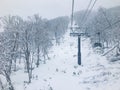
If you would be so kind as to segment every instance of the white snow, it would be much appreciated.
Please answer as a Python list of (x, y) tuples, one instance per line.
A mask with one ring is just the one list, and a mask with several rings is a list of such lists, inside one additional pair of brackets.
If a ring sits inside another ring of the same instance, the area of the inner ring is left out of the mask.
[(81, 39), (81, 44), (82, 60), (82, 64), (81, 66), (77, 65), (77, 37), (70, 37), (68, 32), (65, 36), (63, 43), (60, 44), (62, 45), (57, 46), (53, 45), (55, 46), (50, 50), (51, 53), (49, 54), (50, 60), (47, 61), (47, 64), (41, 64), (38, 69), (37, 67), (33, 72), (33, 76), (32, 83), (31, 83), (28, 85), (23, 83), (29, 78), (27, 78), (27, 74), (24, 74), (24, 72), (22, 70), (17, 72), (12, 75), (12, 79), (16, 90), (120, 90), (120, 62), (115, 62), (110, 63), (105, 57), (95, 54), (92, 49), (89, 38), (86, 39), (84, 38)]

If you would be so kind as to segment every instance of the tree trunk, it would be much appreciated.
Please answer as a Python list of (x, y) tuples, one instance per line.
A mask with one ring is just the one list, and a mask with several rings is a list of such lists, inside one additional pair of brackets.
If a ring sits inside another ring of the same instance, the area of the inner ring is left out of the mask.
[(46, 64), (46, 61), (45, 54), (43, 55), (44, 59), (44, 64)]
[(10, 59), (9, 66), (9, 71), (8, 69), (9, 73), (11, 73), (12, 67), (12, 59)]
[(17, 41), (18, 33), (16, 33), (16, 36), (14, 41), (14, 45), (12, 51), (11, 57), (9, 65), (9, 71), (11, 74), (12, 66), (13, 59), (16, 59), (14, 57), (14, 53), (16, 50), (18, 46), (17, 45)]
[(31, 83), (30, 68), (30, 53), (28, 43), (29, 45), (28, 38), (28, 33), (26, 29), (25, 34), (25, 40), (26, 38), (25, 45), (25, 54), (26, 64), (27, 70), (29, 81), (27, 82)]
[(14, 64), (14, 71), (16, 71), (16, 59), (15, 57)]
[(36, 66), (39, 67), (40, 61), (39, 63), (40, 59), (40, 52), (39, 47), (38, 45), (37, 52), (37, 61)]
[(26, 64), (27, 70), (29, 81), (29, 83), (31, 83), (30, 72), (30, 62), (29, 61), (30, 53), (27, 49), (26, 53), (25, 58), (26, 56)]
[(9, 85), (9, 90), (15, 90), (13, 86), (10, 78), (10, 74), (6, 71), (4, 71), (6, 79)]

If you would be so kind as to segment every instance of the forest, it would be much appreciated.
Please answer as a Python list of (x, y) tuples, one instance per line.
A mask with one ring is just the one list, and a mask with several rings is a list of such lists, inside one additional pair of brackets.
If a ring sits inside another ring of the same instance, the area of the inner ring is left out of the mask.
[[(100, 42), (103, 43), (104, 48), (105, 47), (110, 47), (114, 45), (114, 44), (119, 42), (120, 38), (120, 6), (116, 7), (115, 7), (107, 9), (102, 7), (101, 7), (96, 11), (91, 12), (91, 14), (86, 14), (86, 17), (88, 18), (83, 18), (85, 17), (84, 15), (85, 11), (80, 11), (75, 13), (75, 20), (77, 24), (81, 27), (85, 27), (86, 29), (86, 33), (88, 33), (91, 39), (91, 42), (92, 44), (99, 41), (100, 38)], [(100, 35), (97, 34), (99, 33)]]
[(46, 64), (46, 60), (50, 59), (49, 58), (49, 54), (48, 56), (49, 50), (53, 45), (54, 44), (53, 41), (55, 41), (57, 45), (59, 45), (61, 38), (62, 37), (63, 37), (66, 32), (69, 21), (69, 18), (66, 16), (56, 18), (51, 20), (43, 19), (37, 14), (36, 14), (26, 19), (28, 20), (23, 20), (21, 17), (17, 16), (7, 16), (1, 17), (1, 21), (3, 26), (4, 31), (0, 33), (0, 75), (4, 76), (5, 77), (7, 82), (8, 82), (8, 88), (4, 86), (3, 87), (3, 83), (0, 79), (0, 88), (2, 88), (2, 90), (14, 90), (11, 79), (11, 73), (14, 72), (18, 71), (19, 69), (17, 68), (19, 63), (19, 67), (21, 67), (24, 62), (24, 72), (28, 74), (28, 78), (29, 78), (27, 83), (31, 83), (32, 73), (35, 67), (36, 68), (40, 66), (40, 64)]
[[(0, 33), (0, 76), (4, 77), (6, 79), (7, 83), (8, 84), (4, 84), (0, 77), (0, 89), (3, 90), (15, 90), (14, 86), (12, 82), (11, 77), (12, 73), (15, 72), (19, 71), (20, 67), (24, 67), (24, 72), (27, 73), (28, 79), (28, 81), (24, 83), (31, 83), (32, 73), (34, 69), (40, 67), (41, 64), (46, 64), (48, 59), (50, 59), (49, 55), (49, 51), (51, 47), (55, 44), (59, 46), (64, 36), (68, 29), (68, 27), (70, 20), (69, 16), (63, 16), (48, 20), (48, 19), (43, 18), (38, 14), (34, 14), (36, 15), (30, 16), (26, 19), (21, 18), (23, 17), (17, 16), (13, 16), (9, 15), (9, 16), (0, 17), (0, 21), (1, 25), (0, 26), (2, 26), (4, 31)], [(116, 7), (110, 8), (109, 9), (105, 8), (102, 7), (95, 11), (92, 11), (90, 15), (85, 17), (89, 17), (86, 20), (84, 17), (85, 10), (81, 11), (75, 12), (75, 16), (74, 21), (81, 27), (85, 27), (86, 34), (87, 32), (89, 37), (91, 41), (92, 46), (95, 42), (99, 42), (102, 43), (102, 46), (105, 50), (105, 48), (109, 48), (115, 45), (116, 43), (120, 43), (120, 6)]]

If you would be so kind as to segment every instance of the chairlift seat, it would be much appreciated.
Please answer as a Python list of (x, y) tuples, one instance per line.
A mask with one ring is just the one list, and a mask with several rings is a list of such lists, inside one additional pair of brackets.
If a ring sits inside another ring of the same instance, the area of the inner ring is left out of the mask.
[(93, 47), (102, 47), (102, 44), (100, 43), (94, 43)]

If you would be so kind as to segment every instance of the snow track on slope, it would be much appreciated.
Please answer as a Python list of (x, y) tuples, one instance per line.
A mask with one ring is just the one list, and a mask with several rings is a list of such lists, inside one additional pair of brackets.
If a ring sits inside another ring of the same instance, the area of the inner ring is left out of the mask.
[[(120, 84), (119, 86), (120, 80), (120, 63), (117, 62), (113, 63), (108, 62), (106, 58), (102, 56), (98, 55), (94, 53), (90, 44), (90, 40), (88, 39), (84, 40), (84, 38), (82, 38), (81, 48), (82, 56), (82, 65), (80, 66), (77, 65), (77, 37), (70, 37), (68, 32), (65, 36), (63, 43), (62, 42), (60, 46), (54, 46), (51, 50), (50, 57), (51, 59), (47, 61), (47, 64), (43, 65), (39, 65), (41, 66), (33, 71), (34, 76), (37, 76), (38, 78), (32, 80), (32, 83), (28, 85), (25, 86), (27, 87), (23, 90), (120, 90)], [(23, 89), (17, 88), (17, 86), (16, 84), (16, 90), (21, 90)]]

